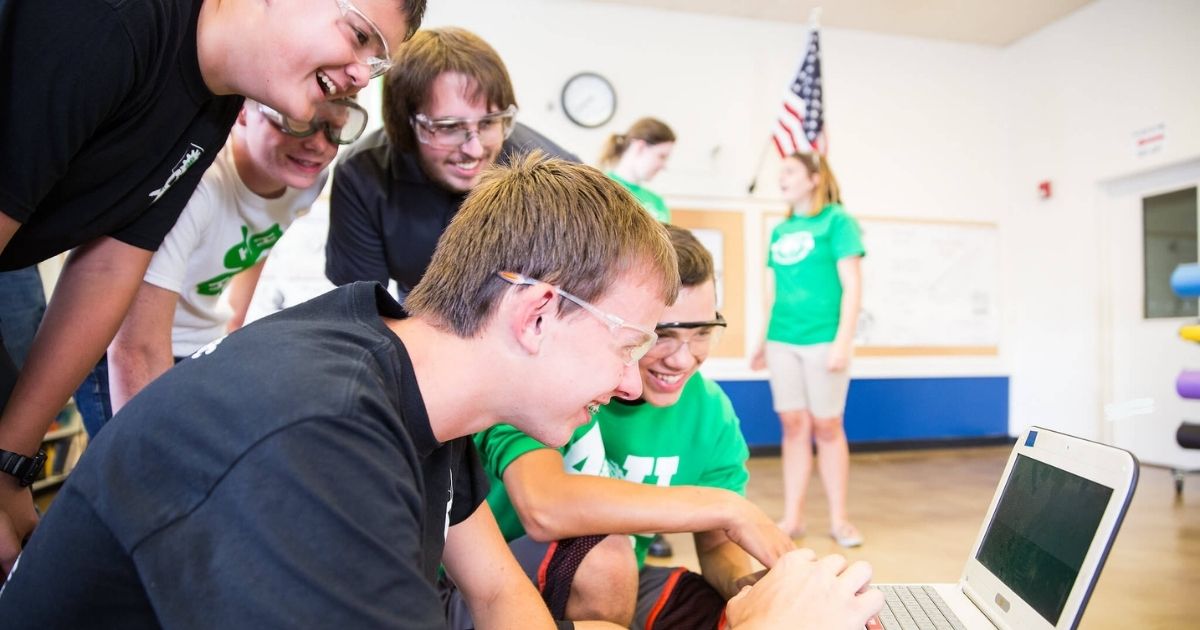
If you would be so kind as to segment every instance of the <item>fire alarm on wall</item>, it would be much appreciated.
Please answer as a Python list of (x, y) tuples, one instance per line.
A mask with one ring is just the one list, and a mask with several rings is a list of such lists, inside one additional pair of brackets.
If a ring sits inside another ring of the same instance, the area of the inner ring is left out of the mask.
[(1039, 182), (1038, 187), (1038, 194), (1040, 199), (1049, 199), (1052, 195), (1052, 183), (1048, 180)]

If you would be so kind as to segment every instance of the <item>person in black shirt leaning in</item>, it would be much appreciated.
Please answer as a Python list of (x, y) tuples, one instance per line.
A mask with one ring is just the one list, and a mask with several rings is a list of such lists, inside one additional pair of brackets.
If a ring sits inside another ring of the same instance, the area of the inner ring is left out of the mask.
[(506, 67), (494, 49), (478, 36), (461, 28), (424, 29), (398, 50), (395, 64), (385, 77), (382, 110), (385, 128), (367, 137), (341, 158), (334, 172), (330, 204), (330, 225), (326, 251), (326, 277), (337, 286), (359, 280), (396, 281), (401, 302), (423, 276), (438, 239), (470, 190), (478, 183), (484, 170), (496, 162), (506, 163), (510, 157), (538, 149), (549, 155), (579, 162), (578, 158), (516, 121), (517, 104)]
[(174, 223), (208, 165), (222, 147), (245, 95), (295, 120), (310, 121), (319, 103), (353, 94), (389, 67), (389, 53), (419, 26), (426, 0), (139, 0), (0, 0), (0, 84), (7, 86), (0, 100), (0, 270), (26, 267), (73, 248), (20, 375), (0, 350), (0, 573), (7, 573), (37, 518), (27, 485), (39, 466), (36, 452), (49, 424), (103, 352), (119, 326), (155, 250)]

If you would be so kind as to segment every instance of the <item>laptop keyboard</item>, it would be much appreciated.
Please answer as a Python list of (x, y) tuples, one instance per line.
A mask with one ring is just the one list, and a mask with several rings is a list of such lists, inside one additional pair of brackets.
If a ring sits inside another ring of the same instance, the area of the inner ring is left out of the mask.
[(884, 630), (965, 630), (965, 626), (960, 622), (933, 587), (924, 585), (879, 585), (875, 587), (885, 594), (885, 605), (877, 617)]

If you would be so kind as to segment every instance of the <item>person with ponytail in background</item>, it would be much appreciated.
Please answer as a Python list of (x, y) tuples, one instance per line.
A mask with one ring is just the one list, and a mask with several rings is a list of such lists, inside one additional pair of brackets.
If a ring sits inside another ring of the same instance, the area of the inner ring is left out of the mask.
[(647, 117), (635, 122), (624, 134), (611, 134), (605, 144), (599, 162), (600, 167), (608, 176), (628, 189), (650, 214), (663, 223), (670, 223), (670, 212), (660, 195), (643, 186), (663, 169), (673, 149), (676, 138), (671, 128), (658, 119)]
[(781, 420), (784, 487), (784, 516), (779, 526), (795, 538), (805, 535), (804, 503), (812, 466), (812, 442), (816, 442), (818, 466), (830, 509), (831, 535), (843, 547), (861, 546), (863, 537), (848, 519), (847, 502), (849, 459), (843, 416), (850, 378), (848, 370), (861, 298), (861, 259), (865, 253), (858, 224), (842, 207), (838, 184), (824, 157), (795, 153), (784, 160), (780, 175), (780, 189), (790, 208), (786, 219), (771, 232), (768, 263), (775, 275), (775, 298), (764, 343), (752, 358), (752, 369), (770, 368), (770, 383), (775, 409)]

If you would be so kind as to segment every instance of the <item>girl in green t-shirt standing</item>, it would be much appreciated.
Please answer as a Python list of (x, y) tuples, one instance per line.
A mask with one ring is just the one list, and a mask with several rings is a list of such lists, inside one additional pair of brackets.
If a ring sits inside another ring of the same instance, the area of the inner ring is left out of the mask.
[(670, 223), (670, 213), (661, 196), (642, 186), (657, 175), (665, 166), (674, 147), (675, 135), (671, 128), (658, 119), (647, 117), (637, 121), (623, 134), (611, 134), (606, 142), (599, 160), (600, 169), (605, 169), (607, 175), (628, 189), (650, 214), (663, 223)]
[(824, 158), (817, 160), (809, 154), (793, 154), (784, 160), (780, 178), (781, 193), (791, 206), (786, 220), (772, 231), (767, 264), (775, 274), (775, 298), (764, 344), (752, 358), (753, 369), (770, 368), (770, 385), (775, 409), (781, 420), (785, 513), (779, 526), (797, 538), (805, 533), (804, 501), (812, 466), (812, 442), (816, 442), (820, 475), (829, 501), (832, 537), (842, 546), (853, 547), (862, 544), (862, 536), (848, 518), (846, 505), (849, 459), (843, 416), (849, 381), (848, 369), (861, 297), (861, 258), (865, 254), (858, 224), (841, 206), (838, 185)]

